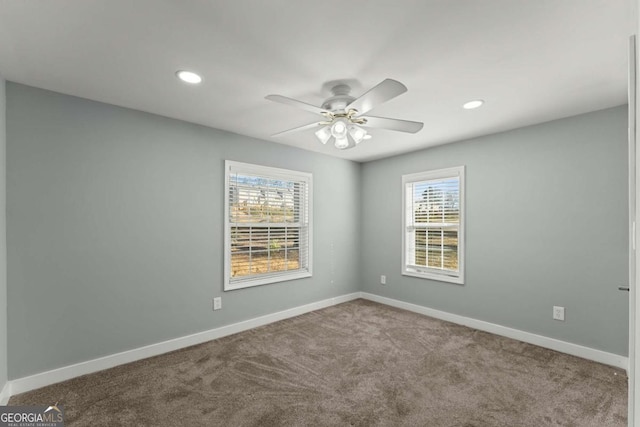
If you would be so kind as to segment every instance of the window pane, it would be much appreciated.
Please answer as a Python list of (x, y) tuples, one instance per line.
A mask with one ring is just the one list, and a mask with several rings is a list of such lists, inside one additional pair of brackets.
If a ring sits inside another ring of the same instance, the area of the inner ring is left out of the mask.
[(231, 274), (232, 277), (236, 277), (249, 275), (250, 270), (251, 266), (251, 261), (249, 253), (237, 252), (232, 252), (231, 257), (232, 261)]
[(300, 269), (299, 255), (300, 239), (300, 229), (293, 227), (245, 227), (237, 226), (231, 228), (231, 277), (238, 277), (264, 273), (293, 270)]
[(413, 183), (413, 189), (412, 194), (414, 210), (413, 219), (415, 224), (424, 223), (459, 223), (459, 177), (440, 180), (426, 181)]
[(285, 265), (287, 270), (295, 270), (299, 268), (300, 268), (299, 261), (299, 251), (296, 249), (292, 250), (288, 250), (286, 253), (287, 256), (286, 261), (284, 264)]
[(420, 229), (415, 231), (415, 264), (421, 266), (427, 266), (426, 236), (426, 229)]
[(428, 230), (427, 233), (428, 242), (427, 261), (427, 266), (431, 268), (441, 268), (441, 255), (440, 234), (440, 230)]
[(443, 256), (444, 258), (443, 263), (445, 269), (457, 271), (458, 269), (458, 231), (446, 230), (445, 229), (443, 242), (444, 248)]
[(443, 228), (437, 227), (435, 228), (429, 228), (427, 232), (428, 238), (427, 263), (427, 267), (437, 269), (454, 270), (458, 270), (458, 234), (457, 230), (447, 230)]
[(267, 222), (278, 223), (295, 221), (295, 213), (299, 209), (301, 190), (303, 183), (239, 174), (231, 174), (229, 188), (230, 222)]

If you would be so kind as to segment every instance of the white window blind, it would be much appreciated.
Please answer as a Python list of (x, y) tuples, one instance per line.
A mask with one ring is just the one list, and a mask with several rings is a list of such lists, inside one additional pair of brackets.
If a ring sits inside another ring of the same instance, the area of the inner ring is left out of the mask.
[(457, 283), (463, 283), (464, 278), (463, 269), (464, 212), (463, 207), (464, 167), (458, 167), (407, 175), (403, 176), (404, 219), (403, 224), (403, 274)]
[(311, 192), (311, 174), (236, 162), (227, 161), (226, 165), (225, 278), (225, 291), (311, 276), (311, 212), (310, 208)]

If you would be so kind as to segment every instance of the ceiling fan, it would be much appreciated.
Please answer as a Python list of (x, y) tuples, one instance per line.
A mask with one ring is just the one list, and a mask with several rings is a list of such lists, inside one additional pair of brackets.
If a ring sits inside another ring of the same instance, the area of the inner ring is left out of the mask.
[(366, 114), (380, 104), (403, 94), (408, 89), (401, 83), (392, 79), (386, 79), (356, 99), (350, 95), (351, 89), (349, 85), (342, 83), (333, 86), (331, 90), (332, 96), (325, 100), (320, 107), (280, 95), (267, 95), (266, 99), (306, 110), (323, 116), (324, 120), (301, 126), (274, 134), (274, 137), (305, 130), (319, 128), (314, 134), (324, 145), (332, 138), (335, 138), (334, 146), (339, 149), (345, 149), (354, 147), (362, 141), (371, 137), (365, 128), (380, 128), (410, 133), (416, 133), (422, 129), (423, 123), (419, 122), (372, 116)]

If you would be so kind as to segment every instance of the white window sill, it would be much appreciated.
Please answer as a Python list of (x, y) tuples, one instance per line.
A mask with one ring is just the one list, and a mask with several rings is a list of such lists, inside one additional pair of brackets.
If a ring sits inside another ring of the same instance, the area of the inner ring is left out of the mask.
[(313, 273), (305, 271), (303, 272), (298, 272), (267, 277), (257, 277), (231, 283), (224, 283), (224, 291), (228, 291), (269, 284), (311, 277)]
[(408, 269), (403, 271), (402, 270), (402, 275), (437, 281), (447, 282), (457, 284), (464, 285), (464, 278), (462, 277), (449, 275), (445, 273), (434, 273), (430, 272), (414, 271)]

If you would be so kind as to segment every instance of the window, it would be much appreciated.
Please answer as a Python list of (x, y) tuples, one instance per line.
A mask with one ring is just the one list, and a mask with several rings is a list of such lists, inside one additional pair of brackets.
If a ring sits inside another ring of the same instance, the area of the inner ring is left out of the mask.
[(463, 261), (464, 235), (463, 229), (464, 223), (464, 166), (407, 175), (402, 176), (403, 194), (403, 243), (402, 274), (424, 278), (461, 284), (464, 284), (464, 265)]
[(225, 272), (224, 291), (231, 290), (311, 276), (311, 206), (312, 174), (230, 161), (226, 161), (225, 194)]

